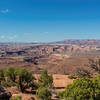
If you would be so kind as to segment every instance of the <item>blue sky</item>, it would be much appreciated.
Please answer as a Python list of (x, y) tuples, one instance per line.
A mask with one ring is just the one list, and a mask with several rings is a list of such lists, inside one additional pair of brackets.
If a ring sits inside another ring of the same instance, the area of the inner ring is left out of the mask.
[(45, 42), (58, 41), (66, 39), (100, 39), (100, 0), (0, 0), (0, 42)]

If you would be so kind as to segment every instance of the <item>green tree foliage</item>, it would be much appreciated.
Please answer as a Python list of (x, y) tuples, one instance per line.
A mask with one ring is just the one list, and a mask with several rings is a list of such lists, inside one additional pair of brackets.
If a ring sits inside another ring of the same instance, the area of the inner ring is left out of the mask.
[(15, 86), (14, 82), (10, 81), (4, 81), (6, 80), (2, 81), (1, 80), (1, 85), (5, 87), (10, 87)]
[(5, 71), (5, 75), (8, 79), (9, 77), (9, 80), (15, 82), (16, 78), (16, 74), (15, 71), (16, 69), (12, 67), (8, 67)]
[(52, 87), (53, 79), (52, 75), (48, 75), (48, 73), (45, 69), (41, 74), (39, 79), (38, 82), (38, 88), (39, 86), (37, 93), (37, 97), (41, 100), (51, 100), (51, 95), (52, 97), (51, 93), (51, 90), (50, 90)]
[(48, 89), (44, 87), (40, 87), (37, 92), (37, 97), (41, 100), (51, 100), (51, 93)]
[(58, 97), (62, 99), (64, 99), (64, 95), (65, 91), (61, 92), (58, 92)]
[(0, 81), (5, 80), (4, 74), (4, 70), (0, 69)]
[(10, 98), (10, 100), (22, 100), (20, 96), (18, 96), (14, 98)]
[(39, 87), (52, 87), (53, 79), (52, 75), (48, 75), (48, 73), (45, 69), (45, 71), (43, 71), (38, 81), (39, 85)]
[(1, 84), (6, 87), (17, 86), (20, 91), (23, 92), (28, 88), (32, 87), (30, 88), (34, 89), (35, 87), (33, 74), (32, 76), (32, 72), (29, 71), (25, 69), (21, 68), (14, 68), (10, 67), (8, 68), (7, 69), (3, 71), (4, 70), (0, 70), (0, 79), (1, 81), (2, 79)]
[(26, 91), (24, 90), (30, 87), (34, 84), (34, 78), (31, 72), (25, 69), (20, 68), (16, 70), (17, 78), (17, 85), (20, 91), (22, 92)]
[(94, 86), (93, 85), (94, 88), (95, 100), (100, 100), (100, 74), (95, 78), (93, 78), (93, 84)]
[(69, 77), (67, 78), (72, 79), (76, 79), (75, 75), (73, 74), (71, 74), (67, 76)]
[(61, 91), (58, 95), (59, 97), (64, 99), (67, 100), (100, 100), (100, 75), (98, 76), (97, 77), (93, 79), (85, 78), (80, 78), (76, 80), (71, 84), (66, 87), (66, 90), (61, 93)]

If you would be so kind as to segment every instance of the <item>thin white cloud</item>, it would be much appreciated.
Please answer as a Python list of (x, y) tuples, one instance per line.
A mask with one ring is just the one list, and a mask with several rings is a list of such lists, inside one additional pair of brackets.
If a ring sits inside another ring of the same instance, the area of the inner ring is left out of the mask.
[(3, 9), (5, 10), (0, 10), (0, 13), (8, 13), (10, 11), (7, 9)]
[(45, 32), (43, 33), (48, 34), (50, 32)]
[(31, 41), (37, 43), (39, 42), (37, 41)]
[(0, 38), (1, 40), (5, 40), (10, 41), (16, 40), (17, 36), (18, 35), (5, 36), (7, 35), (1, 35)]
[(15, 35), (11, 36), (6, 37), (10, 40), (13, 40), (17, 38), (17, 36)]

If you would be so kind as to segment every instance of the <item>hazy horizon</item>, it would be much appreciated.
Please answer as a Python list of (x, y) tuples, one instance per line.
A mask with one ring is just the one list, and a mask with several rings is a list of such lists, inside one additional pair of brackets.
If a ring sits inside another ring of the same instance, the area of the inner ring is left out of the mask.
[(21, 41), (17, 42), (19, 41), (16, 42), (12, 41), (8, 42), (10, 41), (6, 42), (0, 42), (2, 44), (21, 44), (19, 43), (24, 44), (31, 44), (32, 43), (37, 44), (41, 43), (40, 44), (44, 43), (43, 44), (53, 43), (57, 43), (61, 42), (60, 43), (68, 40), (72, 41), (70, 40), (75, 41), (80, 41), (84, 40), (82, 41), (87, 40), (87, 41), (90, 40), (90, 41), (93, 40), (100, 41), (100, 39), (65, 39), (63, 40), (53, 41), (47, 42), (43, 42), (39, 41), (41, 42), (36, 41), (28, 42), (21, 42), (23, 41), (19, 42)]

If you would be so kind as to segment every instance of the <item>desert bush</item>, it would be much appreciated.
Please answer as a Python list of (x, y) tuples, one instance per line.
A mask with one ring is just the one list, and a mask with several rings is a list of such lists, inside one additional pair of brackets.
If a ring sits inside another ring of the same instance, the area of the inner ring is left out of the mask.
[(76, 79), (75, 75), (71, 74), (67, 76), (69, 77), (67, 78), (72, 79)]
[(98, 76), (97, 77), (92, 79), (88, 78), (80, 78), (76, 80), (74, 80), (74, 82), (66, 87), (65, 91), (61, 93), (60, 92), (58, 96), (61, 98), (64, 98), (66, 100), (99, 100), (100, 98), (100, 75)]
[(48, 75), (48, 72), (45, 70), (44, 70), (41, 75), (38, 81), (39, 87), (52, 87), (53, 79), (52, 75)]
[(10, 87), (15, 86), (14, 82), (8, 81), (10, 82), (6, 81), (1, 81), (1, 85), (5, 87)]
[(18, 89), (22, 92), (26, 91), (24, 90), (32, 86), (33, 83), (34, 85), (34, 78), (31, 72), (25, 69), (19, 68), (20, 69), (16, 69), (17, 81), (17, 85)]
[(98, 74), (96, 78), (93, 78), (93, 84), (94, 90), (95, 100), (100, 100), (100, 73), (99, 76)]
[(37, 84), (38, 90), (36, 94), (39, 99), (42, 100), (51, 100), (51, 91), (53, 80), (53, 79), (52, 75), (48, 75), (48, 74), (47, 70), (44, 70), (41, 74), (39, 80), (38, 78), (38, 83)]
[(58, 92), (57, 96), (62, 99), (64, 99), (64, 93), (65, 91), (61, 92)]
[(33, 89), (31, 90), (35, 90), (39, 88), (39, 86), (38, 82), (34, 82), (33, 84), (30, 84), (30, 87)]
[(76, 74), (79, 78), (86, 77), (91, 77), (91, 75), (89, 71), (83, 68), (76, 68)]
[[(34, 80), (34, 76), (33, 78), (32, 72), (29, 71), (25, 69), (21, 68), (14, 68), (10, 67), (8, 68), (3, 72), (4, 71), (0, 70), (0, 76), (2, 81), (1, 82), (2, 85), (6, 87), (16, 86), (14, 85), (16, 85), (21, 92), (23, 92), (28, 88), (32, 87), (33, 90), (35, 87)], [(3, 80), (3, 77), (6, 77), (6, 80)]]
[(6, 78), (7, 77), (10, 81), (11, 81), (15, 82), (16, 78), (16, 71), (15, 73), (16, 69), (12, 67), (8, 67), (5, 71), (4, 73)]
[(20, 96), (18, 96), (14, 98), (10, 98), (10, 100), (22, 100)]
[(96, 72), (100, 73), (100, 59), (95, 60), (91, 59), (89, 59), (89, 67), (95, 70)]
[(48, 89), (44, 87), (40, 87), (37, 92), (36, 94), (39, 99), (40, 100), (51, 100), (51, 93)]
[(4, 74), (4, 70), (0, 69), (0, 81), (5, 80)]

